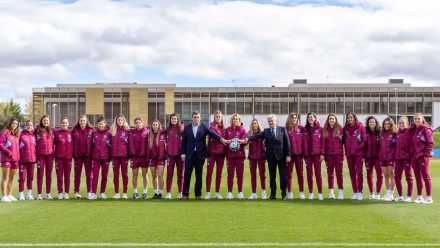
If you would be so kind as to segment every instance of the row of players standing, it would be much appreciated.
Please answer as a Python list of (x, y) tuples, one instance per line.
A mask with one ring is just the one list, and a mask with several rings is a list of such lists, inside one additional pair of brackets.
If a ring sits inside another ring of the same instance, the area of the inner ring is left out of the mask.
[[(141, 118), (135, 118), (135, 128), (130, 130), (124, 116), (118, 115), (110, 129), (103, 118), (98, 119), (98, 126), (95, 131), (85, 116), (81, 116), (72, 131), (68, 129), (68, 121), (65, 117), (61, 121), (61, 129), (55, 130), (51, 127), (49, 117), (44, 115), (34, 131), (32, 121), (26, 121), (26, 130), (18, 136), (18, 122), (13, 118), (3, 132), (0, 142), (3, 172), (2, 184), (3, 200), (15, 200), (11, 194), (13, 177), (16, 169), (20, 169), (19, 187), (20, 199), (24, 199), (24, 182), (27, 181), (28, 199), (33, 199), (32, 193), (33, 167), (37, 160), (37, 181), (38, 199), (42, 199), (42, 187), (44, 173), (46, 177), (46, 199), (52, 199), (50, 194), (53, 157), (56, 163), (58, 199), (69, 199), (71, 162), (73, 157), (75, 162), (75, 176), (74, 185), (75, 197), (81, 197), (79, 193), (82, 167), (85, 166), (88, 199), (96, 199), (99, 172), (101, 168), (101, 190), (100, 198), (106, 198), (105, 194), (110, 160), (113, 165), (115, 192), (114, 198), (120, 198), (119, 189), (119, 174), (122, 173), (123, 189), (122, 198), (127, 198), (128, 178), (128, 163), (130, 158), (133, 171), (133, 198), (138, 198), (137, 179), (140, 167), (143, 175), (143, 198), (147, 198), (148, 177), (147, 172), (149, 167), (153, 178), (154, 198), (162, 198), (164, 183), (163, 176), (166, 163), (167, 168), (166, 199), (171, 199), (171, 188), (175, 166), (177, 170), (178, 198), (183, 198), (183, 187), (184, 159), (181, 159), (181, 142), (182, 131), (178, 113), (170, 116), (170, 125), (163, 131), (158, 120), (152, 121), (151, 132), (145, 127)], [(412, 191), (412, 179), (411, 172), (413, 168), (417, 184), (417, 202), (432, 202), (429, 172), (429, 157), (433, 146), (432, 131), (420, 113), (414, 116), (415, 123), (409, 127), (406, 117), (400, 118), (398, 132), (392, 118), (385, 118), (381, 129), (375, 117), (368, 117), (366, 124), (367, 128), (359, 121), (354, 113), (347, 113), (344, 128), (339, 124), (336, 115), (330, 113), (323, 128), (318, 122), (314, 113), (307, 114), (307, 123), (305, 127), (299, 124), (299, 116), (293, 112), (287, 117), (286, 128), (290, 140), (291, 158), (286, 167), (288, 200), (292, 198), (292, 177), (294, 166), (297, 174), (300, 199), (304, 199), (303, 160), (306, 160), (307, 182), (310, 194), (308, 199), (314, 199), (313, 173), (317, 182), (318, 199), (323, 199), (322, 192), (321, 162), (325, 160), (327, 166), (329, 198), (336, 198), (333, 192), (335, 173), (339, 191), (338, 198), (343, 200), (343, 155), (344, 147), (354, 194), (352, 199), (361, 200), (363, 187), (363, 159), (367, 168), (367, 180), (370, 191), (370, 199), (379, 199), (384, 174), (387, 193), (382, 199), (393, 200), (395, 178), (398, 194), (398, 201), (411, 201)], [(263, 131), (258, 120), (253, 120), (247, 133), (238, 114), (232, 115), (229, 128), (225, 128), (222, 115), (219, 110), (215, 115), (209, 129), (225, 140), (237, 140), (242, 144), (236, 152), (227, 148), (224, 143), (210, 138), (208, 145), (209, 156), (205, 200), (210, 198), (211, 184), (214, 168), (216, 169), (215, 188), (215, 198), (221, 199), (220, 190), (222, 172), (225, 158), (227, 159), (228, 189), (227, 199), (232, 199), (234, 177), (237, 177), (238, 198), (243, 199), (243, 181), (246, 137), (258, 134)], [(252, 193), (249, 199), (256, 199), (257, 168), (258, 168), (263, 200), (266, 196), (264, 145), (262, 141), (257, 140), (249, 143), (249, 155)], [(404, 170), (408, 184), (407, 197), (403, 199), (401, 179)], [(376, 191), (373, 190), (373, 170), (376, 170)], [(427, 197), (423, 199), (422, 194), (423, 182), (425, 182)], [(200, 198), (200, 192), (196, 192), (196, 196)]]

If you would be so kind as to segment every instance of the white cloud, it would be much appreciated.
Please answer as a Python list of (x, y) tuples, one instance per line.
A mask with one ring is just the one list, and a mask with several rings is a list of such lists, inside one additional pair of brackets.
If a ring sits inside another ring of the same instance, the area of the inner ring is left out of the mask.
[[(272, 5), (241, 1), (165, 1), (133, 1), (121, 2), (100, 0), (96, 1), (80, 1), (70, 4), (27, 0), (18, 5), (15, 1), (3, 1), (0, 10), (0, 41), (0, 92), (0, 98), (5, 99), (10, 97), (23, 98), (29, 95), (31, 86), (38, 86), (75, 78), (83, 78), (83, 67), (111, 82), (137, 73), (136, 68), (160, 70), (165, 74), (188, 76), (205, 80), (244, 79), (260, 82), (277, 82), (281, 85), (286, 85), (294, 78), (307, 78), (312, 82), (325, 82), (327, 75), (333, 83), (368, 82), (384, 82), (391, 77), (403, 77), (411, 82), (430, 84), (437, 84), (440, 77), (440, 26), (436, 23), (440, 7), (436, 1), (368, 0), (352, 0), (338, 1), (342, 6), (329, 5), (326, 1), (313, 1), (320, 5), (306, 4), (287, 6)], [(138, 82), (150, 82), (145, 76)], [(292, 2), (275, 0), (278, 4)]]

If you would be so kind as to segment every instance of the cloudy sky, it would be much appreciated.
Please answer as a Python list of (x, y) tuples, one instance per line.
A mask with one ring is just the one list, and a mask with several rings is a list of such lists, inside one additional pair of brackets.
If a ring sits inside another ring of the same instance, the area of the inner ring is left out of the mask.
[(265, 86), (273, 84), (280, 86), (287, 86), (293, 78), (306, 78), (312, 83), (378, 83), (397, 77), (418, 85), (440, 85), (440, 26), (438, 16), (440, 5), (436, 0), (275, 0), (241, 1), (205, 0), (129, 0), (123, 1), (89, 0), (42, 1), (36, 0), (1, 0), (0, 8), (0, 100), (14, 98), (21, 101), (30, 96), (32, 87), (53, 86), (57, 83), (133, 82), (146, 83), (174, 83), (180, 86)]

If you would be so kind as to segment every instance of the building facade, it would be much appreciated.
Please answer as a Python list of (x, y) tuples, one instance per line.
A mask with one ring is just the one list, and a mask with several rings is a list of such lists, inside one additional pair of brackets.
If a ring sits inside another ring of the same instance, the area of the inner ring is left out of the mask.
[(267, 114), (277, 114), (279, 122), (283, 123), (289, 113), (294, 112), (299, 113), (302, 117), (300, 122), (305, 123), (305, 117), (308, 112), (316, 113), (320, 122), (324, 122), (328, 113), (336, 113), (340, 122), (345, 122), (345, 112), (355, 112), (363, 123), (368, 115), (375, 115), (381, 122), (385, 117), (390, 116), (394, 119), (398, 116), (407, 115), (412, 121), (412, 116), (416, 113), (423, 113), (428, 122), (435, 128), (440, 126), (440, 87), (416, 87), (401, 80), (391, 80), (384, 84), (307, 84), (307, 80), (294, 80), (294, 82), (286, 87), (178, 87), (174, 84), (105, 83), (87, 84), (59, 84), (55, 87), (33, 88), (33, 107), (35, 122), (44, 114), (51, 116), (55, 126), (59, 126), (61, 116), (70, 119), (70, 125), (74, 125), (80, 115), (86, 114), (94, 125), (98, 116), (104, 116), (109, 123), (113, 123), (113, 118), (120, 113), (127, 117), (131, 126), (135, 117), (142, 117), (145, 123), (150, 124), (154, 119), (158, 119), (163, 125), (167, 125), (169, 115), (175, 112), (179, 113), (186, 124), (191, 121), (191, 113), (196, 110), (201, 111), (203, 123), (207, 123), (211, 121), (215, 112), (220, 109), (226, 117), (226, 122), (229, 122), (229, 116), (234, 113), (239, 113), (247, 130), (252, 119), (257, 118), (262, 122), (263, 126), (267, 126), (266, 119)]

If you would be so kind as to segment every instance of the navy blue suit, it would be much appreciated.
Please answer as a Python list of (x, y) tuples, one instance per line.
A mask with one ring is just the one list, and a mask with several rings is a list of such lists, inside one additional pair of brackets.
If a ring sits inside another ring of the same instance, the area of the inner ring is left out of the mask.
[(196, 178), (195, 187), (195, 197), (201, 197), (202, 183), (203, 167), (205, 160), (208, 156), (208, 151), (206, 143), (206, 136), (209, 136), (215, 140), (220, 141), (221, 137), (214, 132), (209, 129), (206, 125), (200, 124), (197, 131), (196, 135), (194, 138), (193, 128), (192, 124), (185, 126), (182, 136), (181, 147), (181, 154), (185, 156), (185, 168), (184, 179), (183, 196), (188, 196), (189, 194), (190, 181), (191, 179), (193, 169), (195, 169)]

